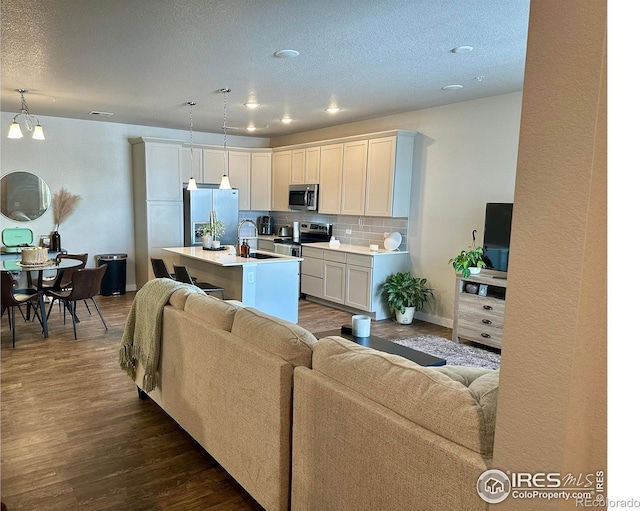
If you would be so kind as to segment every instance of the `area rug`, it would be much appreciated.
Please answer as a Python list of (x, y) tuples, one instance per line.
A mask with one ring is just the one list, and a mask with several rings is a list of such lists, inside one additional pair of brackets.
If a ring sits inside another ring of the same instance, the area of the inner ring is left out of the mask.
[(500, 354), (464, 343), (456, 343), (450, 340), (434, 335), (425, 335), (423, 336), (392, 340), (392, 342), (445, 359), (448, 365), (454, 365), (492, 369), (499, 369), (500, 363)]

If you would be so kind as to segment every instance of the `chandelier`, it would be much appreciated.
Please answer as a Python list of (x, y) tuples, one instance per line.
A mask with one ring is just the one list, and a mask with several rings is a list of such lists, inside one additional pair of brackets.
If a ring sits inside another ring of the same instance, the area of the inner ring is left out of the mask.
[(15, 139), (23, 138), (23, 134), (18, 121), (19, 116), (23, 115), (25, 128), (30, 132), (33, 132), (32, 138), (36, 140), (45, 140), (42, 126), (41, 126), (37, 117), (30, 114), (24, 95), (28, 91), (24, 89), (16, 89), (16, 92), (20, 93), (21, 99), (21, 105), (20, 112), (14, 116), (13, 121), (9, 129), (8, 138)]

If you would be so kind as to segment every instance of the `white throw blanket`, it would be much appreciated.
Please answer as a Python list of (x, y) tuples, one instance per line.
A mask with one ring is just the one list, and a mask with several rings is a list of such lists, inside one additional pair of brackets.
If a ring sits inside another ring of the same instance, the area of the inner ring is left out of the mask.
[(189, 288), (202, 294), (206, 294), (197, 287), (165, 278), (158, 278), (147, 282), (137, 293), (135, 297), (125, 325), (119, 355), (120, 366), (135, 382), (137, 362), (141, 363), (145, 371), (142, 388), (146, 393), (154, 389), (157, 383), (157, 371), (160, 353), (162, 330), (163, 308), (175, 291), (182, 288)]

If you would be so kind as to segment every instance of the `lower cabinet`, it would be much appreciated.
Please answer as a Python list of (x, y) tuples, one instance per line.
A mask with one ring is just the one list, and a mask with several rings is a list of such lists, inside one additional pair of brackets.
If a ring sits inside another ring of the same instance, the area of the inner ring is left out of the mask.
[(374, 255), (351, 253), (342, 250), (320, 249), (304, 246), (303, 251), (303, 260), (301, 268), (301, 292), (309, 297), (315, 297), (325, 301), (344, 306), (345, 310), (356, 310), (368, 312), (375, 320), (392, 317), (382, 296), (381, 285), (390, 274), (400, 271), (407, 271), (408, 261), (408, 254), (404, 252)]
[(257, 247), (258, 250), (268, 251), (270, 252), (274, 252), (274, 242), (270, 240), (258, 238)]

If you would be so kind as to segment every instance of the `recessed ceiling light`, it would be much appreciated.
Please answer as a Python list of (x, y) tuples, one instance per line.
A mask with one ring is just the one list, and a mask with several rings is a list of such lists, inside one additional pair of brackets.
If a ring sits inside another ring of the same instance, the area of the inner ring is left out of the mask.
[(296, 50), (292, 49), (284, 49), (274, 52), (274, 56), (281, 58), (292, 58), (296, 57), (300, 55), (300, 52)]
[(256, 102), (248, 102), (244, 104), (247, 108), (254, 109), (260, 106), (260, 104)]
[(251, 125), (246, 128), (248, 132), (249, 131), (255, 131), (256, 129), (256, 127), (252, 125)]
[(442, 86), (442, 90), (447, 90), (445, 91), (452, 90), (458, 90), (463, 88), (463, 85), (457, 84), (450, 84), (452, 85), (447, 85), (443, 87)]
[(282, 122), (286, 124), (291, 123), (292, 121), (292, 119), (288, 117), (284, 117), (286, 118), (282, 118), (281, 121)]
[(325, 111), (332, 114), (339, 112), (341, 109), (338, 107), (328, 107), (330, 108), (326, 108)]
[(471, 46), (460, 46), (452, 49), (451, 52), (460, 54), (463, 53), (470, 53), (474, 48)]

